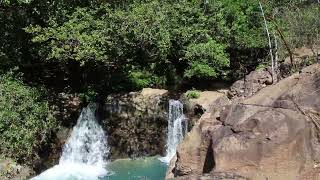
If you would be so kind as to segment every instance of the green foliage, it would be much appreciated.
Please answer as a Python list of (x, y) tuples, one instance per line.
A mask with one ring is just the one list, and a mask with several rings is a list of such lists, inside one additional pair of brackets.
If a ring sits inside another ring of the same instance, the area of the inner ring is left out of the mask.
[[(111, 69), (124, 72), (131, 72), (127, 77), (132, 81), (135, 87), (142, 87), (160, 84), (153, 84), (148, 76), (153, 76), (157, 78), (167, 77), (174, 72), (178, 72), (177, 76), (188, 78), (198, 78), (215, 79), (227, 76), (230, 68), (228, 49), (238, 46), (248, 48), (265, 47), (261, 40), (263, 36), (261, 24), (257, 15), (257, 3), (252, 0), (245, 2), (241, 0), (235, 1), (224, 1), (216, 3), (210, 3), (206, 8), (199, 1), (163, 1), (154, 0), (146, 2), (137, 1), (124, 8), (114, 8), (107, 4), (91, 8), (77, 8), (75, 12), (67, 16), (67, 20), (63, 24), (52, 20), (47, 28), (37, 25), (27, 27), (26, 31), (34, 35), (33, 42), (42, 44), (39, 54), (49, 60), (65, 62), (70, 59), (79, 61), (83, 65), (91, 61), (98, 61), (102, 62)], [(165, 84), (171, 83), (167, 78)]]
[(213, 40), (209, 40), (208, 42), (204, 43), (192, 44), (188, 46), (186, 52), (185, 57), (188, 61), (189, 67), (185, 72), (185, 76), (189, 78), (195, 77), (200, 78), (216, 78), (220, 75), (221, 76), (226, 68), (229, 67), (229, 60), (225, 52), (225, 47), (222, 45), (218, 43)]
[(200, 92), (198, 90), (194, 89), (190, 90), (189, 89), (186, 93), (187, 98), (190, 99), (196, 99), (200, 97)]
[(41, 95), (38, 90), (24, 85), (20, 80), (13, 78), (9, 75), (4, 75), (0, 77), (0, 144), (1, 142), (0, 152), (6, 156), (14, 159), (26, 162), (37, 158), (37, 153), (41, 145), (45, 144), (50, 136), (52, 130), (56, 128), (56, 124), (54, 118), (50, 115), (48, 105), (47, 103), (41, 100)]
[[(250, 0), (249, 1), (243, 0), (224, 0), (217, 3), (222, 5), (217, 7), (218, 15), (217, 15), (221, 20), (222, 27), (227, 32), (223, 36), (226, 40), (230, 48), (256, 48), (265, 47), (267, 42), (264, 38), (264, 28), (262, 25), (262, 21), (259, 8), (258, 1)], [(213, 1), (212, 4), (216, 4)]]
[(152, 82), (153, 82), (152, 75), (150, 73), (146, 72), (142, 72), (138, 71), (139, 72), (130, 72), (129, 75), (129, 79), (133, 87), (139, 89), (146, 87), (151, 86)]
[(15, 3), (21, 4), (25, 3), (29, 3), (33, 0), (0, 0), (0, 5), (9, 5)]
[(94, 102), (96, 99), (98, 94), (93, 89), (89, 87), (87, 90), (87, 91), (84, 92), (79, 94), (79, 99), (80, 97), (81, 102)]
[[(0, 15), (0, 23), (7, 25), (0, 27), (0, 34), (2, 38), (0, 42), (0, 64), (3, 71), (17, 66), (26, 73), (36, 65), (55, 63), (63, 72), (69, 62), (78, 62), (85, 71), (80, 72), (84, 74), (98, 70), (104, 73), (105, 78), (98, 76), (106, 81), (85, 82), (78, 89), (86, 89), (90, 86), (96, 92), (102, 92), (95, 87), (116, 90), (130, 90), (147, 86), (160, 87), (198, 79), (212, 80), (229, 78), (254, 69), (266, 56), (267, 40), (259, 7), (258, 1), (252, 0), (195, 1), (182, 0), (172, 1), (166, 0), (162, 1), (158, 0), (138, 1), (129, 0), (123, 1), (77, 0), (71, 1), (61, 0), (57, 1), (51, 0), (14, 1), (6, 0)], [(270, 31), (279, 37), (275, 24), (283, 31), (285, 37), (293, 47), (305, 44), (316, 44), (319, 40), (319, 27), (317, 18), (319, 14), (319, 5), (310, 1), (269, 1), (261, 0), (264, 7)], [(56, 68), (50, 68), (38, 73), (45, 77), (52, 77), (53, 83), (59, 75), (48, 72)], [(78, 76), (73, 66), (67, 73), (69, 77), (62, 79)], [(279, 45), (280, 49), (284, 46)], [(38, 80), (43, 83), (42, 79)]]
[(319, 21), (320, 13), (320, 5), (314, 5), (310, 6), (304, 7), (299, 7), (295, 6), (294, 8), (288, 9), (283, 16), (280, 23), (285, 27), (286, 35), (287, 39), (292, 47), (310, 46), (309, 47), (320, 45), (320, 19)]
[(260, 63), (256, 68), (256, 70), (261, 69), (263, 69), (267, 67), (267, 65), (262, 63)]

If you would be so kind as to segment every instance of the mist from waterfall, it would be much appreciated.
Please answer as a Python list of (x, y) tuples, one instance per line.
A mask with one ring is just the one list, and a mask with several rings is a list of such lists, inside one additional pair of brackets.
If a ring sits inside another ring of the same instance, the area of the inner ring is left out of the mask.
[(95, 113), (97, 109), (97, 104), (90, 103), (87, 107), (83, 109), (80, 116), (77, 121), (69, 138), (63, 149), (63, 152), (58, 165), (54, 166), (53, 168), (49, 169), (33, 179), (34, 180), (65, 180), (69, 179), (82, 180), (98, 180), (100, 176), (104, 176), (108, 173), (105, 169), (107, 162), (106, 158), (107, 158), (109, 151), (107, 144), (107, 138), (102, 128), (99, 124), (96, 118)]
[(180, 101), (176, 100), (169, 100), (169, 106), (167, 136), (166, 152), (166, 156), (158, 159), (162, 161), (162, 162), (169, 163), (171, 159), (172, 159), (176, 152), (176, 149), (179, 143), (180, 143), (187, 132), (188, 122), (183, 112), (183, 105)]

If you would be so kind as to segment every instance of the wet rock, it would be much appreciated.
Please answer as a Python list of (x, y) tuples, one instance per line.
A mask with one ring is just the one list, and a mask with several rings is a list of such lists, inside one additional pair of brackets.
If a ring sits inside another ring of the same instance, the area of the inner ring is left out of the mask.
[[(186, 135), (182, 143), (178, 146), (176, 156), (171, 161), (169, 165), (167, 173), (166, 178), (172, 178), (177, 176), (200, 175), (204, 172), (210, 172), (214, 166), (214, 164), (210, 162), (210, 158), (213, 154), (209, 149), (215, 141), (211, 137), (211, 133), (216, 129), (221, 127), (222, 123), (216, 119), (219, 113), (218, 113), (221, 108), (230, 103), (229, 99), (227, 97), (224, 93), (212, 92), (211, 95), (215, 93), (215, 96), (210, 96), (210, 98), (204, 98), (211, 102), (210, 106), (204, 106), (211, 109), (204, 113), (199, 120), (197, 120), (194, 126), (190, 132)], [(231, 131), (225, 130), (223, 128), (221, 134), (227, 133), (231, 133)], [(205, 104), (209, 102), (202, 101), (198, 101)]]
[(105, 104), (100, 111), (102, 122), (108, 133), (108, 143), (111, 148), (111, 158), (138, 157), (138, 156), (164, 154), (167, 123), (167, 109), (168, 103), (167, 90), (146, 88), (139, 92), (133, 92), (126, 94), (114, 94), (109, 96), (106, 101)]
[(78, 95), (77, 94), (73, 94), (59, 93), (57, 96), (51, 97), (50, 101), (53, 106), (54, 115), (57, 120), (65, 127), (72, 128), (76, 123), (77, 119), (80, 114), (82, 106), (81, 105), (81, 101)]
[(49, 142), (43, 146), (39, 152), (39, 159), (37, 162), (33, 162), (33, 169), (38, 173), (55, 165), (58, 164), (61, 153), (66, 140), (68, 139), (69, 135), (79, 116), (81, 111), (82, 106), (81, 101), (78, 95), (76, 94), (59, 93), (58, 95), (54, 95), (48, 98), (52, 106), (53, 114), (56, 119), (61, 125), (57, 131), (53, 133), (51, 138)]

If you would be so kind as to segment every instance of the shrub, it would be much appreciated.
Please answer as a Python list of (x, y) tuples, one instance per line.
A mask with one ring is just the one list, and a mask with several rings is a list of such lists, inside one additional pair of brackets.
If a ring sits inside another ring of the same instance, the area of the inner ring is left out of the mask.
[(225, 47), (222, 45), (213, 40), (209, 40), (209, 41), (205, 43), (193, 44), (189, 45), (186, 52), (186, 57), (185, 57), (188, 61), (189, 67), (185, 72), (185, 77), (192, 78), (192, 77), (212, 79), (216, 78), (220, 75), (223, 74), (224, 70), (229, 67), (229, 60), (225, 52)]
[(23, 84), (19, 79), (13, 78), (10, 75), (0, 76), (0, 141), (1, 145), (0, 149), (0, 153), (7, 157), (17, 160), (23, 163), (31, 163), (30, 160), (35, 160), (40, 149), (47, 141), (56, 125), (55, 119), (51, 116), (47, 102), (41, 100), (41, 94), (37, 89), (29, 87)]
[(165, 77), (158, 76), (147, 71), (143, 71), (133, 70), (134, 71), (130, 71), (128, 75), (128, 79), (129, 81), (127, 85), (127, 89), (134, 90), (138, 90), (147, 87), (157, 87), (157, 85), (162, 85), (166, 82)]
[(261, 69), (263, 69), (267, 67), (267, 66), (268, 65), (262, 63), (258, 64), (258, 66), (256, 68), (256, 70)]
[(193, 90), (188, 90), (186, 93), (186, 95), (188, 99), (192, 99), (192, 98), (196, 99), (200, 97), (200, 92), (198, 90), (192, 89)]
[(90, 87), (87, 87), (89, 88), (85, 91), (81, 93), (79, 93), (79, 97), (82, 103), (83, 102), (91, 102), (96, 100), (98, 94)]
[(313, 49), (320, 44), (319, 30), (320, 24), (319, 16), (320, 14), (320, 6), (315, 5), (311, 5), (305, 7), (293, 6), (293, 8), (286, 10), (281, 20), (282, 26), (286, 27), (286, 38), (289, 42), (293, 48), (305, 46), (310, 47), (314, 46)]

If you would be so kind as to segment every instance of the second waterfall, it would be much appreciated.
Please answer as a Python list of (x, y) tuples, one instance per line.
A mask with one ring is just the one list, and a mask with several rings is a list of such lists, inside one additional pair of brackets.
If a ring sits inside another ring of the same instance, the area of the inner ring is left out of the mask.
[(165, 157), (163, 157), (159, 158), (162, 162), (169, 163), (173, 156), (175, 155), (178, 144), (180, 143), (187, 132), (188, 128), (188, 122), (183, 112), (183, 105), (180, 101), (176, 100), (170, 100), (169, 103), (168, 127), (167, 132), (166, 154)]

